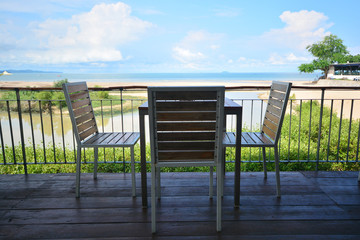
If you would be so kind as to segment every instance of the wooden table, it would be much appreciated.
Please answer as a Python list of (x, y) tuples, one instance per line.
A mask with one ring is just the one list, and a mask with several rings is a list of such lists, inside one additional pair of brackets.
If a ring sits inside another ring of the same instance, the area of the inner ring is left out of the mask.
[[(141, 178), (142, 198), (142, 202), (143, 208), (147, 208), (148, 205), (147, 200), (147, 182), (146, 159), (146, 149), (145, 126), (145, 115), (148, 115), (148, 102), (144, 102), (141, 106), (138, 107), (139, 112), (140, 134), (140, 143), (141, 165)], [(225, 98), (225, 102), (224, 109), (225, 115), (236, 115), (236, 142), (240, 143), (241, 139), (242, 123), (242, 106), (227, 98)], [(240, 144), (236, 146), (235, 159), (235, 167), (234, 190), (234, 203), (235, 207), (239, 207), (240, 197), (240, 183), (241, 149)]]

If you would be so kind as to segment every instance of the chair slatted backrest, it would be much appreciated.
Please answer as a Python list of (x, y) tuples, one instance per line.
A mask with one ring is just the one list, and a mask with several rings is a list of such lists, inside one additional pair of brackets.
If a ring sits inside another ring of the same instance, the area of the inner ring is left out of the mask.
[(151, 145), (153, 157), (158, 162), (214, 162), (217, 158), (217, 151), (221, 146), (222, 138), (219, 125), (222, 121), (224, 101), (224, 87), (149, 87), (148, 91)]
[(282, 123), (285, 115), (286, 109), (287, 104), (291, 88), (292, 83), (278, 82), (274, 81), (272, 84), (270, 92), (263, 124), (261, 132), (265, 134), (276, 143), (279, 139), (280, 136)]
[(63, 89), (68, 107), (70, 116), (72, 122), (74, 134), (78, 144), (80, 144), (83, 140), (96, 133), (98, 133), (98, 130), (95, 117), (90, 98), (89, 93), (86, 82), (78, 82), (74, 83), (67, 83), (63, 84)]

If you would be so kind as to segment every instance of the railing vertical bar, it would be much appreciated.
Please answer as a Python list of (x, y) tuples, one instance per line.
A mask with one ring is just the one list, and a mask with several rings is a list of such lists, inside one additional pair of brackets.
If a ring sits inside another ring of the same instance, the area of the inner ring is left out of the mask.
[(52, 136), (53, 146), (54, 162), (55, 163), (57, 163), (56, 156), (56, 152), (55, 141), (53, 121), (52, 108), (52, 102), (53, 101), (49, 100), (49, 108), (50, 116), (51, 130)]
[[(112, 99), (108, 100), (110, 101), (110, 108), (111, 128), (112, 130), (110, 131), (114, 132), (114, 121), (113, 106), (113, 101)], [(113, 163), (117, 162), (116, 161), (116, 157), (114, 156), (116, 156), (115, 152), (115, 148), (113, 148)]]
[(255, 100), (251, 99), (251, 113), (250, 117), (251, 115), (250, 124), (250, 131), (254, 130), (253, 129), (252, 127), (253, 123), (252, 125), (253, 121), (253, 109), (254, 101)]
[(26, 175), (28, 174), (27, 169), (27, 165), (26, 152), (24, 135), (24, 131), (22, 117), (22, 112), (20, 98), (20, 90), (17, 88), (15, 88), (17, 101), (17, 105), (19, 121), (20, 133), (21, 141), (22, 153), (24, 169)]
[[(250, 118), (250, 131), (252, 131), (253, 114), (253, 99), (251, 99), (251, 103), (250, 107), (251, 105)], [(252, 149), (254, 148), (250, 148), (249, 151), (250, 157), (250, 161), (252, 161)]]
[[(106, 132), (104, 130), (104, 125), (103, 110), (103, 101), (101, 98), (100, 102), (101, 106), (101, 112), (102, 128), (102, 132)], [(103, 161), (106, 162), (106, 150), (104, 147), (103, 150), (104, 156)]]
[[(264, 103), (263, 105), (264, 101), (262, 98), (260, 101), (261, 102), (261, 106), (260, 109), (261, 109), (260, 113), (259, 126), (261, 130), (261, 128), (263, 119)], [(262, 157), (262, 150), (259, 146), (259, 161), (261, 161)]]
[[(241, 100), (241, 104), (243, 106), (243, 109), (244, 109), (244, 99)], [(251, 162), (251, 159), (250, 158), (248, 159)], [(243, 110), (244, 111), (244, 110)]]
[(320, 116), (319, 121), (318, 139), (317, 143), (317, 147), (316, 164), (316, 171), (318, 171), (319, 161), (320, 147), (321, 137), (322, 127), (323, 109), (324, 104), (325, 88), (322, 88), (321, 91), (322, 91), (321, 96)]
[(339, 155), (340, 141), (341, 133), (342, 123), (343, 111), (344, 99), (342, 99), (341, 102), (341, 109), (340, 118), (339, 129), (338, 140), (337, 149), (336, 162), (340, 161), (339, 160)]
[(62, 134), (63, 151), (65, 165), (67, 163), (66, 152), (65, 138), (64, 135), (64, 127), (63, 116), (62, 105), (63, 101), (59, 101), (60, 111), (61, 128)]
[(100, 102), (101, 106), (101, 113), (102, 127), (102, 132), (104, 132), (104, 125), (103, 110), (103, 101), (101, 98)]
[(360, 135), (360, 122), (359, 120), (358, 133), (357, 143), (356, 158), (356, 162), (360, 161), (358, 159), (359, 153), (359, 149)]
[(261, 105), (260, 110), (261, 108), (259, 125), (260, 127), (262, 125), (263, 117), (263, 106), (264, 100), (263, 99), (259, 100), (261, 101)]
[(349, 123), (348, 141), (347, 147), (346, 162), (348, 162), (349, 152), (350, 139), (351, 135), (352, 119), (353, 113), (354, 99), (352, 99), (351, 102), (350, 116)]
[(308, 159), (307, 159), (309, 163), (310, 157), (310, 143), (311, 133), (311, 129), (312, 113), (312, 98), (310, 101), (310, 114), (309, 118), (310, 116), (309, 123), (309, 128), (308, 143)]
[(14, 140), (13, 131), (11, 117), (9, 102), (10, 101), (6, 101), (7, 105), (8, 116), (9, 120), (9, 127), (11, 138), (12, 148), (13, 156), (14, 164), (16, 164), (17, 163), (16, 158), (15, 149)]
[(111, 119), (111, 124), (112, 130), (114, 133), (114, 124), (113, 117), (114, 119), (113, 110), (113, 100), (110, 100), (110, 105)]
[(299, 109), (300, 107), (299, 118), (299, 123), (298, 138), (298, 163), (300, 160), (300, 147), (301, 141), (300, 142), (301, 137), (300, 139), (301, 133), (300, 135), (301, 131), (301, 127), (302, 113), (302, 99), (300, 99), (300, 104)]
[(331, 137), (332, 123), (333, 107), (334, 100), (332, 98), (331, 103), (330, 115), (329, 130), (328, 140), (327, 153), (327, 162), (329, 161), (330, 145)]
[(289, 135), (288, 139), (289, 137), (288, 146), (288, 161), (290, 161), (290, 152), (291, 136), (291, 131), (292, 115), (292, 109), (293, 101), (291, 98), (290, 103), (290, 112), (289, 127)]
[[(123, 113), (123, 90), (125, 89), (121, 88), (120, 89), (120, 95), (121, 111), (121, 121), (122, 131), (124, 134), (124, 121), (123, 116), (124, 118)], [(125, 174), (125, 150), (126, 149), (122, 148), (123, 152), (123, 171)]]
[(123, 109), (123, 90), (125, 89), (121, 88), (120, 89), (120, 96), (121, 112), (121, 131), (124, 132), (124, 120), (123, 116), (124, 118)]
[(134, 129), (134, 114), (133, 101), (135, 100), (131, 99), (131, 104), (132, 116), (131, 120), (132, 118), (132, 132), (136, 131)]
[(0, 117), (0, 132), (1, 144), (2, 150), (3, 162), (5, 166), (6, 164), (6, 158), (5, 149), (3, 136), (2, 125), (2, 120)]
[(86, 152), (84, 147), (83, 149), (83, 153), (82, 156), (83, 154), (84, 163), (86, 164), (87, 163)]
[[(243, 108), (243, 113), (244, 111), (244, 101), (245, 100), (241, 99), (241, 105)], [(242, 156), (241, 159), (243, 159)], [(244, 115), (243, 114), (243, 116), (244, 116)], [(243, 152), (244, 152), (244, 151), (243, 150)]]
[(42, 109), (41, 100), (39, 100), (39, 108), (40, 118), (41, 126), (42, 140), (43, 146), (44, 160), (45, 165), (47, 162), (46, 151), (45, 140), (44, 131), (43, 120)]
[(36, 165), (37, 161), (37, 158), (35, 142), (34, 131), (33, 122), (32, 113), (31, 102), (32, 101), (28, 100), (29, 113), (31, 129), (32, 142), (34, 155), (34, 162)]
[[(110, 111), (111, 109), (111, 118), (112, 128), (112, 132), (114, 132), (114, 122), (113, 118), (114, 120), (113, 109), (113, 100), (110, 100), (110, 104), (111, 108)], [(116, 160), (115, 155), (115, 148), (113, 148), (113, 162), (115, 163)]]

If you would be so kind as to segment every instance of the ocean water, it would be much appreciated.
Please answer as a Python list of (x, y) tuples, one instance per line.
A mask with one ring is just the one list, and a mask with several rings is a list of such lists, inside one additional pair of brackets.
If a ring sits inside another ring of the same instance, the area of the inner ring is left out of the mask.
[(0, 77), (0, 81), (20, 81), (31, 82), (35, 81), (42, 82), (53, 82), (67, 78), (70, 81), (104, 82), (120, 82), (139, 83), (156, 82), (197, 81), (233, 83), (252, 81), (312, 81), (320, 75), (318, 74), (290, 73), (235, 73), (223, 72), (221, 73), (151, 73), (107, 74), (107, 73), (91, 74), (55, 73), (14, 73), (11, 75), (4, 75)]

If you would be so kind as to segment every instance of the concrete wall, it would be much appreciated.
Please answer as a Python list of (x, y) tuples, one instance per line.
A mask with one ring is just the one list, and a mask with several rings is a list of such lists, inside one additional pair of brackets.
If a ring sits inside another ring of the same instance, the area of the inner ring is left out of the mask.
[(340, 75), (328, 74), (327, 78), (330, 79), (343, 79), (354, 80), (356, 77), (356, 79), (360, 79), (360, 76), (358, 75)]

